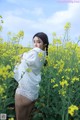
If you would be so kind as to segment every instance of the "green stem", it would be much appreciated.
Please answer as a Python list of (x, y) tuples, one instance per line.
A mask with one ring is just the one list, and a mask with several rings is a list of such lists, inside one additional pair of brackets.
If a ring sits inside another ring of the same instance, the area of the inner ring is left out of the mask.
[(63, 110), (62, 119), (63, 120), (64, 120), (64, 112)]
[(67, 112), (65, 120), (68, 120), (68, 112)]
[(49, 99), (50, 95), (49, 97), (50, 92), (49, 94), (50, 90), (50, 82), (49, 80), (48, 87), (48, 93), (47, 102), (47, 106), (49, 106), (49, 101), (50, 103)]

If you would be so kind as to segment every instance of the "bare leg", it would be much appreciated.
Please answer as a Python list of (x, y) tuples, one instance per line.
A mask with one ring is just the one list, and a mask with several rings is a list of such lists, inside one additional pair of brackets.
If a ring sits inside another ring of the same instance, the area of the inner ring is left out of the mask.
[(16, 120), (29, 120), (29, 116), (33, 107), (35, 102), (33, 102), (27, 98), (21, 95), (17, 94), (15, 94), (15, 104), (16, 116)]

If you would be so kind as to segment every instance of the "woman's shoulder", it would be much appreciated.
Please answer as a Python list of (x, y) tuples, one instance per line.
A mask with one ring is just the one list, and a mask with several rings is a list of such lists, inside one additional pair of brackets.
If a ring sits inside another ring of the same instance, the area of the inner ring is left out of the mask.
[(35, 51), (39, 53), (41, 52), (44, 53), (46, 52), (41, 49), (37, 47), (36, 47), (32, 49), (34, 50), (32, 51)]
[(23, 58), (26, 58), (30, 56), (36, 56), (37, 57), (39, 53), (43, 53), (41, 54), (45, 55), (45, 51), (44, 51), (37, 47), (36, 47), (32, 49), (27, 52), (26, 51), (23, 55)]
[(34, 56), (32, 55), (36, 56), (37, 55), (37, 51), (36, 51), (33, 49), (29, 50), (28, 52), (24, 52), (23, 57), (23, 59), (27, 59), (29, 57)]

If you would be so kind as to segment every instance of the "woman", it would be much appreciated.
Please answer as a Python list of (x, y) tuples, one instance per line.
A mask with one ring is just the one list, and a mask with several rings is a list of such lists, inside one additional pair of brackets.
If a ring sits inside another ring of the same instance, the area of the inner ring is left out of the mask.
[(34, 104), (38, 97), (39, 88), (39, 84), (41, 80), (41, 69), (42, 67), (45, 63), (45, 56), (48, 55), (48, 44), (49, 46), (48, 38), (46, 34), (42, 32), (38, 32), (40, 33), (35, 34), (33, 37), (34, 48), (28, 52), (27, 53), (25, 52), (22, 57), (21, 62), (21, 63), (15, 66), (14, 73), (14, 77), (15, 79), (18, 83), (18, 88), (16, 89), (15, 98), (15, 102), (16, 118), (18, 120), (28, 120), (29, 118), (30, 113), (34, 105)]

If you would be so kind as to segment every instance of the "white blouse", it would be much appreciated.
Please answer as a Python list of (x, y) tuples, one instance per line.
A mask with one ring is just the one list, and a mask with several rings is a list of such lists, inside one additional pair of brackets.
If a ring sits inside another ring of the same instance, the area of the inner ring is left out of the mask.
[(15, 80), (19, 83), (19, 85), (16, 91), (16, 93), (17, 93), (29, 98), (29, 99), (33, 101), (34, 100), (38, 98), (39, 86), (39, 84), (41, 80), (41, 69), (44, 63), (45, 59), (45, 55), (46, 55), (45, 51), (44, 51), (39, 48), (36, 47), (34, 48), (28, 52), (25, 52), (22, 57), (21, 62), (21, 63), (16, 65), (14, 69), (14, 76)]

